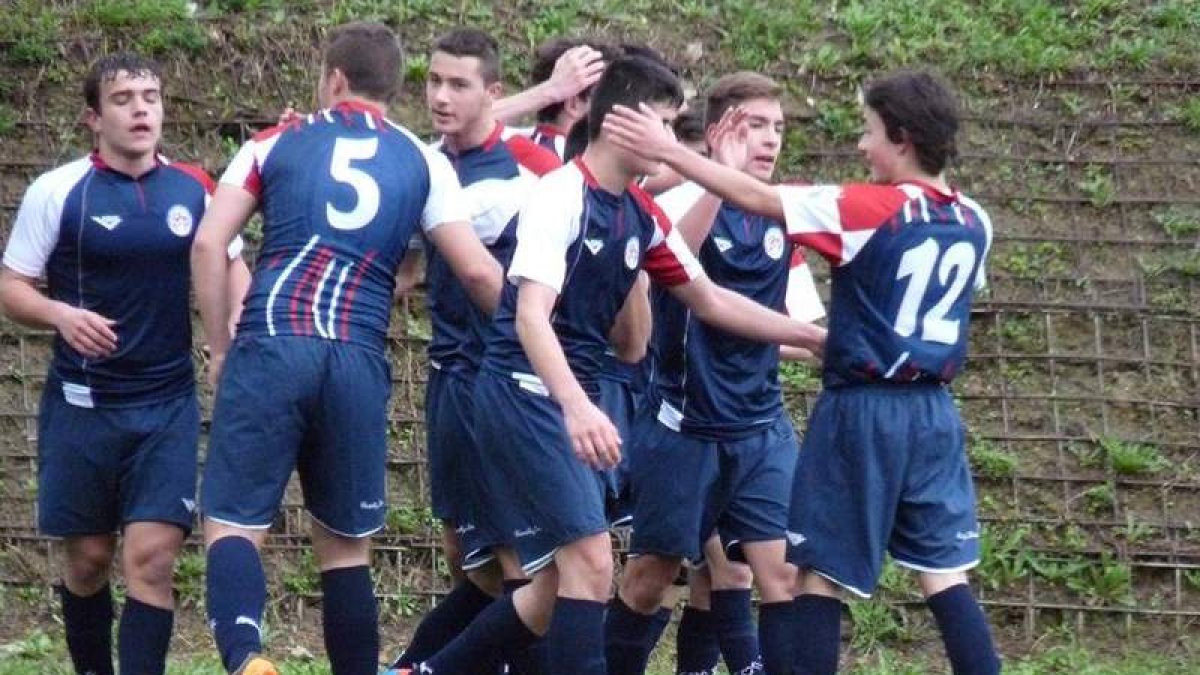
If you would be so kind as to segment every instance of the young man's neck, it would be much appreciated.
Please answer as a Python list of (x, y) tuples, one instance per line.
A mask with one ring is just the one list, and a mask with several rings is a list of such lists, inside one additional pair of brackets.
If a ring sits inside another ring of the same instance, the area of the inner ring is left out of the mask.
[(600, 187), (609, 192), (616, 194), (622, 194), (630, 183), (637, 178), (636, 174), (632, 174), (622, 167), (619, 159), (618, 150), (601, 138), (590, 142), (582, 154), (581, 159), (596, 180)]
[(497, 123), (493, 115), (487, 113), (476, 122), (463, 129), (458, 133), (444, 135), (444, 141), (449, 149), (458, 153), (478, 147), (484, 144), (494, 131)]
[(155, 151), (138, 155), (126, 155), (118, 152), (101, 140), (97, 145), (96, 152), (102, 162), (108, 167), (116, 171), (131, 177), (137, 178), (149, 172), (156, 166), (158, 161)]
[(357, 95), (349, 94), (335, 97), (329, 102), (328, 109), (336, 108), (339, 104), (348, 104), (369, 107), (377, 109), (382, 114), (386, 114), (388, 104), (378, 101)]
[(897, 183), (914, 182), (928, 185), (945, 194), (949, 194), (954, 191), (949, 185), (945, 178), (945, 174), (941, 173), (934, 175), (929, 174), (919, 169), (913, 169), (899, 172), (892, 182)]

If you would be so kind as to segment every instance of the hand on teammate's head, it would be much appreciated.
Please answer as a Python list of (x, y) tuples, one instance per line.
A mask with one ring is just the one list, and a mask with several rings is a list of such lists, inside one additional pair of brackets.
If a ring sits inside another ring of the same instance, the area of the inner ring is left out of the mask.
[(555, 99), (559, 101), (564, 101), (584, 91), (596, 83), (603, 74), (606, 64), (602, 52), (587, 45), (581, 45), (565, 51), (556, 62), (548, 83)]
[(746, 165), (749, 153), (747, 115), (742, 106), (734, 106), (727, 110), (716, 124), (711, 125), (706, 131), (706, 139), (712, 159), (720, 163), (740, 170)]
[(603, 128), (609, 141), (618, 147), (651, 161), (662, 161), (677, 144), (674, 134), (650, 104), (642, 103), (637, 110), (621, 105), (616, 105), (605, 117)]

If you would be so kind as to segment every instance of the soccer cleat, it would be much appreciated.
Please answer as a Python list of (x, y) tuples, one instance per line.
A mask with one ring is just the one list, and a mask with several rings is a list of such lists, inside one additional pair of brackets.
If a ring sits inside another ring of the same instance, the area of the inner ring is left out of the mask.
[(279, 671), (273, 663), (260, 655), (252, 653), (246, 659), (241, 666), (235, 671), (234, 675), (279, 675)]

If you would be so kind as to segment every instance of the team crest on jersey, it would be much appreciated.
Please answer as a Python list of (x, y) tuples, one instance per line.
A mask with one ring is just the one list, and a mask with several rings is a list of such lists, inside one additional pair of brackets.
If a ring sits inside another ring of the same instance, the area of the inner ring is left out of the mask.
[(763, 244), (766, 255), (773, 260), (778, 260), (783, 257), (785, 248), (785, 239), (782, 230), (776, 226), (768, 229), (764, 236)]
[(169, 228), (172, 233), (180, 237), (186, 237), (191, 233), (194, 223), (193, 215), (187, 207), (179, 204), (173, 206), (168, 210), (166, 219)]
[(638, 268), (640, 253), (640, 241), (635, 235), (627, 241), (624, 254), (624, 261), (627, 268), (631, 270)]

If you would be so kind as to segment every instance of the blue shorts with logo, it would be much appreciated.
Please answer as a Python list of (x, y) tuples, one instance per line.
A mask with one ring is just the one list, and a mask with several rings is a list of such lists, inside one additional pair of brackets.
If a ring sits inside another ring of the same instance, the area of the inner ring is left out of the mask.
[(941, 385), (854, 385), (823, 391), (814, 407), (796, 471), (789, 524), (789, 560), (806, 569), (810, 569), (863, 597), (874, 592), (887, 551), (899, 565), (923, 572), (963, 572), (979, 563), (979, 527), (976, 519), (974, 490), (965, 451), (964, 427), (950, 395)]
[(468, 570), (478, 568), (494, 558), (490, 548), (502, 540), (481, 516), (477, 503), (475, 471), (480, 460), (473, 428), (474, 421), (473, 394), (475, 373), (430, 367), (426, 390), (426, 418), (427, 452), (433, 513), (436, 517), (449, 523), (458, 533), (464, 555), (463, 568)]
[(84, 408), (66, 402), (60, 387), (51, 382), (43, 391), (38, 419), (38, 526), (41, 533), (58, 538), (116, 532), (130, 522), (153, 521), (177, 525), (187, 533), (191, 530), (196, 503), (197, 450), (200, 422), (197, 400), (194, 392), (162, 402), (127, 407), (105, 408)]
[(480, 506), (517, 554), (526, 572), (531, 574), (550, 564), (557, 549), (564, 545), (607, 530), (604, 476), (576, 457), (564, 425), (561, 409), (538, 384), (517, 381), (508, 376), (484, 370), (476, 376), (474, 397), (476, 437), (488, 450), (481, 453), (479, 477)]
[(716, 531), (727, 544), (782, 540), (786, 533), (791, 485), (797, 457), (797, 441), (791, 422), (783, 413), (772, 424), (746, 437), (722, 441), (694, 437), (672, 429), (657, 419), (630, 455), (634, 522), (629, 551), (634, 554), (654, 554), (699, 562), (703, 561), (703, 543)]
[(336, 534), (361, 538), (382, 529), (386, 516), (386, 437), (388, 406), (391, 389), (390, 368), (383, 353), (352, 344), (307, 337), (240, 336), (229, 351), (219, 383), (201, 492), (201, 504), (205, 518), (249, 529), (268, 529), (275, 519), (293, 468), (298, 470), (306, 509), (317, 522)]

